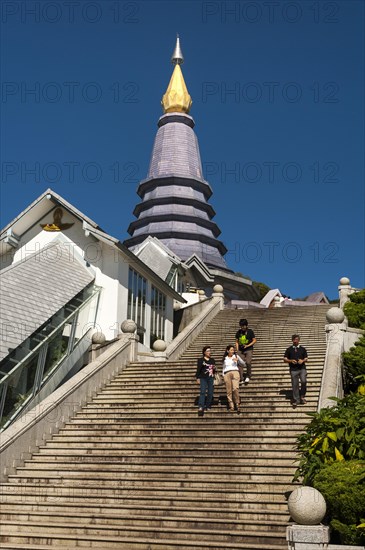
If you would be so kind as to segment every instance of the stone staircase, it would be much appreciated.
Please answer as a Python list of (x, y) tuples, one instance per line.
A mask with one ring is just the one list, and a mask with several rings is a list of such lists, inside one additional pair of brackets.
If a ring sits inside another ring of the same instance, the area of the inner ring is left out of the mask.
[[(286, 548), (285, 529), (289, 519), (285, 494), (293, 489), (291, 482), (295, 469), (293, 449), (296, 437), (309, 420), (305, 413), (316, 409), (325, 354), (325, 314), (329, 306), (308, 306), (271, 309), (222, 310), (179, 360), (166, 363), (136, 363), (130, 365), (71, 420), (2, 485), (0, 549), (40, 550), (46, 548), (73, 550), (77, 548), (161, 550), (242, 549), (278, 550)], [(254, 353), (252, 382), (241, 390), (242, 415), (231, 414), (226, 410), (224, 386), (215, 389), (215, 406), (202, 418), (197, 415), (198, 386), (195, 381), (195, 364), (204, 344), (211, 345), (218, 364), (226, 346), (233, 342), (240, 317), (247, 317), (258, 338)], [(290, 404), (290, 378), (282, 357), (293, 332), (298, 332), (309, 354), (307, 405), (293, 409)]]

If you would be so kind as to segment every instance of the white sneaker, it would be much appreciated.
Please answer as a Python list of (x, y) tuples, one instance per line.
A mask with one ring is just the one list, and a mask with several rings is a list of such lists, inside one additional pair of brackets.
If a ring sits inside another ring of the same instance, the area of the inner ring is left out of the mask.
[(244, 381), (245, 384), (248, 384), (250, 380), (249, 376), (248, 378), (247, 376)]

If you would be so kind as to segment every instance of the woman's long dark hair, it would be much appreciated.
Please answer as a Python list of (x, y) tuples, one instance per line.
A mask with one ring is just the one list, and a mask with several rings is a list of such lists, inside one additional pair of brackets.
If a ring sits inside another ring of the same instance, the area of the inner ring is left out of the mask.
[(228, 356), (229, 349), (232, 348), (234, 349), (234, 346), (232, 345), (228, 345), (226, 348), (226, 349), (223, 356), (222, 360), (224, 363), (224, 359)]

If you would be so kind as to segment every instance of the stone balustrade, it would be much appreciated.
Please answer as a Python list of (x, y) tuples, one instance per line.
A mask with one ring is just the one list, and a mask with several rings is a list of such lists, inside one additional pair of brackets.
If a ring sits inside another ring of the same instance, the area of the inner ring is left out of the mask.
[[(318, 411), (326, 407), (331, 407), (336, 404), (330, 397), (343, 397), (343, 370), (342, 353), (349, 350), (362, 335), (365, 331), (348, 327), (348, 323), (343, 310), (344, 305), (350, 300), (350, 295), (360, 289), (351, 288), (350, 281), (347, 277), (342, 277), (338, 288), (340, 301), (339, 307), (334, 307), (328, 310), (326, 317), (328, 322), (325, 326), (327, 338), (327, 347), (320, 394), (318, 405)], [(323, 495), (311, 487), (300, 487), (292, 492), (288, 501), (289, 512), (295, 523), (287, 528), (287, 534), (288, 550), (350, 550), (365, 550), (363, 546), (330, 545), (330, 530), (329, 526), (322, 525), (321, 522), (325, 515), (326, 507)]]

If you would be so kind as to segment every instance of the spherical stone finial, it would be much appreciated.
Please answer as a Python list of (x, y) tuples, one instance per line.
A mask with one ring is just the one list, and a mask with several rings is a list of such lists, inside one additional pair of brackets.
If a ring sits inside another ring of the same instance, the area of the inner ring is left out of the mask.
[(275, 296), (274, 299), (275, 302), (280, 302), (280, 297), (279, 296)]
[(324, 497), (319, 491), (312, 487), (303, 486), (295, 489), (291, 494), (288, 500), (288, 506), (291, 517), (297, 523), (301, 525), (318, 525), (324, 518), (326, 511), (326, 503)]
[(342, 277), (339, 282), (340, 282), (340, 285), (350, 285), (350, 279), (346, 277)]
[(157, 352), (163, 352), (166, 350), (167, 346), (166, 342), (160, 339), (157, 339), (153, 344), (153, 350)]
[(216, 293), (223, 293), (223, 286), (219, 284), (216, 284), (213, 288), (213, 292)]
[(345, 315), (342, 309), (338, 307), (333, 307), (328, 310), (326, 314), (326, 318), (327, 322), (331, 324), (336, 323), (341, 323), (345, 320)]
[(98, 344), (100, 345), (105, 343), (106, 342), (106, 338), (104, 334), (100, 331), (97, 331), (92, 334), (92, 344)]
[(123, 333), (128, 333), (132, 334), (137, 331), (137, 326), (135, 322), (131, 319), (127, 319), (121, 323), (121, 329)]
[(201, 289), (200, 290), (199, 288), (198, 293), (200, 296), (204, 296), (205, 294), (205, 290)]

